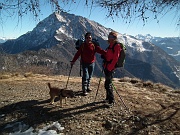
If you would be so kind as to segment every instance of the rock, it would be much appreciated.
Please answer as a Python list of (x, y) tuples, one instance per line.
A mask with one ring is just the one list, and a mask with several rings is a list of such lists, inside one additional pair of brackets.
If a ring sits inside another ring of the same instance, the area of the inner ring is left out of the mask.
[(106, 120), (104, 125), (102, 126), (104, 127), (108, 130), (111, 130), (113, 127), (113, 125), (111, 121), (107, 120)]

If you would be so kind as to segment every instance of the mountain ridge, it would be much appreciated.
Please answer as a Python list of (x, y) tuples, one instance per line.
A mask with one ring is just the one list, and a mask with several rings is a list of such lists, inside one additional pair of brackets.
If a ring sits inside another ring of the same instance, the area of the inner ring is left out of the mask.
[(180, 37), (163, 37), (165, 38), (152, 36), (150, 34), (142, 35), (143, 34), (139, 34), (135, 36), (138, 39), (144, 40), (144, 41), (153, 43), (154, 44), (162, 49), (167, 53), (173, 57), (178, 61), (180, 62)]

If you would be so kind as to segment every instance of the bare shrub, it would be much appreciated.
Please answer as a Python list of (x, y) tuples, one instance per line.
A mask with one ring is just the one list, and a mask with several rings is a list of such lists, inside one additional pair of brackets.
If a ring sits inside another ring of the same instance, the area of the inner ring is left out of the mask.
[(118, 81), (121, 82), (130, 82), (131, 78), (127, 77), (123, 77), (125, 78), (122, 78)]
[(167, 92), (169, 90), (165, 87), (164, 86), (161, 90), (160, 88), (160, 92)]
[[(105, 16), (114, 20), (114, 16), (120, 18), (126, 22), (127, 23), (133, 22), (136, 19), (141, 20), (145, 23), (149, 20), (153, 19), (157, 20), (158, 23), (160, 18), (166, 15), (167, 13), (172, 11), (177, 13), (174, 20), (177, 20), (177, 26), (179, 26), (179, 17), (180, 19), (179, 12), (179, 0), (140, 0), (142, 1), (134, 0), (112, 0), (114, 1), (106, 0), (86, 0), (84, 5), (88, 7), (91, 13), (92, 7), (100, 7), (104, 10), (106, 11)], [(56, 11), (58, 12), (65, 11), (63, 8), (65, 4), (66, 8), (69, 5), (75, 4), (81, 2), (81, 3), (85, 0), (81, 0), (77, 2), (74, 0), (48, 0), (44, 1), (44, 3), (39, 0), (5, 0), (0, 2), (0, 12), (1, 10), (0, 18), (3, 18), (3, 15), (8, 14), (9, 15), (4, 17), (9, 18), (7, 17), (13, 18), (17, 16), (20, 19), (30, 14), (35, 20), (39, 20), (40, 16), (42, 14), (42, 9), (45, 3), (52, 8), (52, 11)], [(68, 8), (69, 11), (72, 8)], [(19, 19), (18, 22), (20, 21)]]
[(19, 76), (19, 73), (15, 73), (7, 72), (0, 72), (0, 79), (8, 79), (15, 76)]
[(162, 84), (160, 83), (155, 83), (154, 86), (155, 89), (159, 89), (162, 88)]
[(151, 81), (145, 81), (144, 83), (143, 81), (143, 86), (146, 87), (153, 87), (154, 83)]
[(160, 92), (165, 92), (172, 89), (172, 88), (169, 87), (165, 85), (160, 83), (156, 83), (155, 85), (154, 83), (154, 88), (158, 89)]
[(180, 94), (180, 90), (174, 90), (173, 93), (175, 93)]
[(32, 72), (34, 74), (39, 74), (52, 75), (53, 73), (53, 71), (49, 68), (44, 66), (40, 66), (32, 65), (33, 66), (29, 66), (22, 69), (22, 71), (26, 73), (27, 72)]
[(142, 82), (140, 79), (136, 78), (133, 78), (129, 81), (133, 84), (137, 83)]
[(12, 77), (16, 77), (20, 76), (20, 73), (16, 72), (14, 73), (12, 73)]
[(28, 72), (23, 75), (26, 77), (33, 77), (35, 75), (31, 72)]
[(1, 76), (0, 74), (0, 79), (7, 79), (11, 78), (11, 75), (6, 74), (2, 74)]
[(141, 82), (139, 82), (135, 84), (135, 87), (143, 87), (143, 83)]

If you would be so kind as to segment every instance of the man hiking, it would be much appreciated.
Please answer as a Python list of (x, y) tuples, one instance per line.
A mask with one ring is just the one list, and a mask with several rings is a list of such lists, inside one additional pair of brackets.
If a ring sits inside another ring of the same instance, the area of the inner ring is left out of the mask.
[(106, 51), (104, 51), (104, 50), (100, 48), (100, 46), (95, 45), (92, 41), (92, 36), (90, 32), (87, 32), (85, 35), (85, 42), (83, 42), (78, 50), (74, 56), (73, 60), (71, 62), (71, 66), (73, 66), (75, 62), (79, 57), (80, 55), (81, 57), (81, 61), (83, 73), (82, 80), (82, 91), (84, 96), (85, 96), (89, 93), (86, 93), (91, 91), (90, 86), (90, 81), (92, 77), (94, 70), (96, 58), (95, 56), (96, 52), (102, 55), (105, 55)]

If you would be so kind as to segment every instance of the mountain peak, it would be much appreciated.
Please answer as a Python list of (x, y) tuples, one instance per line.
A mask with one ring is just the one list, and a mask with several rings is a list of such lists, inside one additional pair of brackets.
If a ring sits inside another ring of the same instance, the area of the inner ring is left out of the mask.
[(55, 17), (57, 18), (59, 22), (63, 22), (66, 23), (67, 21), (65, 17), (66, 15), (67, 17), (67, 13), (63, 12), (57, 13), (59, 12), (54, 12)]
[(147, 42), (148, 42), (154, 38), (154, 37), (149, 34), (144, 35), (140, 34), (139, 34), (135, 36), (137, 39), (143, 40)]

